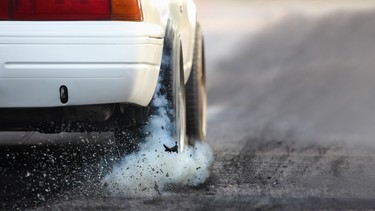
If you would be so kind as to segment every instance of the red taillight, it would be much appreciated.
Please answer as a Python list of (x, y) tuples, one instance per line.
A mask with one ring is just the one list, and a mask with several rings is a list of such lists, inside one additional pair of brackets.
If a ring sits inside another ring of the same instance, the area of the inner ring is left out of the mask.
[(0, 0), (0, 20), (5, 20), (9, 19), (9, 1), (5, 0)]
[(36, 21), (41, 20), (50, 21), (57, 20), (55, 21), (66, 20), (118, 20), (141, 21), (142, 17), (141, 9), (138, 0), (0, 0), (0, 19), (21, 20), (25, 20)]
[(12, 19), (17, 20), (97, 20), (110, 19), (111, 15), (110, 4), (110, 0), (12, 0)]

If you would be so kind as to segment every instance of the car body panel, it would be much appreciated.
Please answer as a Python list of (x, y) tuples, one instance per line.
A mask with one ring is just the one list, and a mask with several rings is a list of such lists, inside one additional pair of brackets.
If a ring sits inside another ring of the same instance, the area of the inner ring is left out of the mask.
[[(50, 107), (84, 105), (120, 103), (131, 103), (143, 106), (149, 105), (156, 86), (160, 68), (163, 45), (163, 41), (168, 23), (172, 24), (181, 41), (183, 47), (185, 83), (188, 79), (192, 63), (196, 16), (196, 9), (192, 0), (141, 0), (143, 16), (143, 21), (139, 22), (119, 21), (0, 21), (0, 108)], [(68, 87), (69, 93), (69, 101), (65, 104), (60, 101), (59, 90), (62, 85)]]
[(173, 26), (180, 37), (181, 42), (183, 51), (184, 73), (185, 84), (186, 83), (190, 74), (194, 49), (195, 34), (195, 30), (197, 21), (196, 10), (196, 6), (193, 0), (171, 0), (167, 1), (163, 0), (142, 0), (141, 2), (143, 6), (144, 21), (161, 25), (165, 33), (168, 23), (172, 22)]

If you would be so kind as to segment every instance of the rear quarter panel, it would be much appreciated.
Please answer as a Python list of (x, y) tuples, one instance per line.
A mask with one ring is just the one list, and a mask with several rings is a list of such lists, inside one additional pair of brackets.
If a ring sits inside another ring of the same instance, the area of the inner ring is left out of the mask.
[(191, 70), (193, 57), (195, 36), (196, 18), (196, 6), (193, 0), (142, 0), (141, 2), (143, 10), (144, 20), (145, 22), (157, 24), (161, 25), (165, 33), (168, 21), (172, 21), (176, 28), (176, 32), (181, 40), (183, 51), (184, 68), (185, 84), (187, 81)]

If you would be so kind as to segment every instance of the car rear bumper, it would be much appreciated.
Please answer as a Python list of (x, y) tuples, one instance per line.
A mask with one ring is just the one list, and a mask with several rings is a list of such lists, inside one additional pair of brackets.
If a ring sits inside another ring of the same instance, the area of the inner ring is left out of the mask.
[[(97, 22), (80, 22), (76, 23), (56, 22), (43, 23), (33, 22), (1, 22), (0, 27), (0, 108), (49, 107), (118, 103), (132, 103), (145, 106), (150, 102), (156, 86), (160, 68), (163, 44), (162, 31), (159, 27), (145, 23)], [(69, 101), (65, 104), (60, 101), (60, 86), (67, 86)]]

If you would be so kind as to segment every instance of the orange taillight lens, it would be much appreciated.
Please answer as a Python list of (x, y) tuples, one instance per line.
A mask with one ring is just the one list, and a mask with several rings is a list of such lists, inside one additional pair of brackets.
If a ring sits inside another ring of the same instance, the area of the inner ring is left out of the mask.
[(137, 21), (141, 21), (142, 19), (142, 14), (140, 4), (138, 0), (112, 0), (111, 8), (112, 10), (112, 20), (124, 20)]

